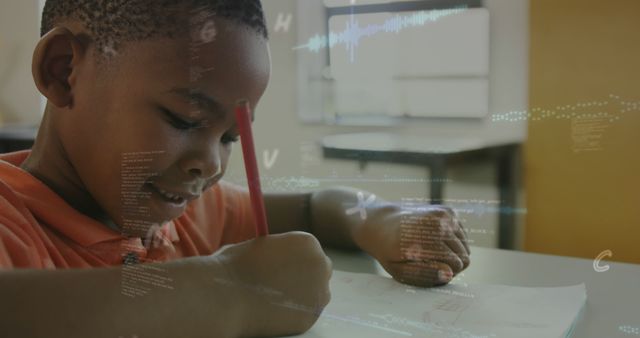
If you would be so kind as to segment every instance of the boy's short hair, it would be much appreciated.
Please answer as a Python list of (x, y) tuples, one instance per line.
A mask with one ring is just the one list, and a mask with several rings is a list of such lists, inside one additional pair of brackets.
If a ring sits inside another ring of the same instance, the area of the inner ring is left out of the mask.
[(206, 18), (207, 14), (243, 24), (254, 30), (266, 39), (268, 35), (262, 6), (260, 0), (47, 0), (43, 10), (41, 35), (45, 34), (59, 24), (67, 20), (79, 20), (87, 30), (96, 44), (97, 50), (104, 50), (105, 45), (115, 50), (123, 42), (142, 40), (154, 37), (174, 37), (181, 33), (189, 32), (189, 23), (194, 21), (193, 17)]

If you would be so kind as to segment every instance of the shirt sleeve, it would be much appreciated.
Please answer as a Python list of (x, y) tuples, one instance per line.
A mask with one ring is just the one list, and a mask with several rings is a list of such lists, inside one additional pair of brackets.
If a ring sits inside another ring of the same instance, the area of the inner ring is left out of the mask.
[(7, 186), (0, 181), (0, 270), (4, 269), (25, 268), (43, 268), (39, 253), (41, 244), (33, 226), (24, 213), (27, 208), (21, 208), (22, 205), (17, 197)]
[(225, 214), (226, 214), (223, 234), (222, 239), (222, 245), (239, 243), (256, 237), (256, 224), (254, 220), (254, 216), (252, 211), (249, 193), (247, 189), (236, 185), (224, 182), (219, 182), (223, 197)]
[[(10, 258), (9, 253), (6, 248), (3, 241), (0, 241), (0, 270), (7, 269), (11, 269), (13, 266)], [(1, 225), (0, 225), (0, 229), (3, 226)]]
[(203, 255), (212, 254), (224, 245), (238, 243), (255, 237), (255, 228), (251, 212), (249, 194), (247, 190), (240, 187), (220, 180), (212, 187), (203, 193), (200, 198), (191, 202), (185, 213), (175, 223), (179, 238), (180, 246), (184, 256)]

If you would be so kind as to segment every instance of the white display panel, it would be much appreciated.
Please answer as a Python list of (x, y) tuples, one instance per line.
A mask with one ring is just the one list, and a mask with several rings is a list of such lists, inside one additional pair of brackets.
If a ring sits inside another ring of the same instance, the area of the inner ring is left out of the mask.
[(336, 114), (340, 116), (361, 114), (396, 116), (439, 117), (484, 117), (488, 114), (489, 106), (488, 78), (489, 74), (489, 13), (483, 8), (451, 10), (361, 14), (333, 16), (329, 21), (329, 29), (332, 34), (329, 45), (329, 68), (333, 83)]

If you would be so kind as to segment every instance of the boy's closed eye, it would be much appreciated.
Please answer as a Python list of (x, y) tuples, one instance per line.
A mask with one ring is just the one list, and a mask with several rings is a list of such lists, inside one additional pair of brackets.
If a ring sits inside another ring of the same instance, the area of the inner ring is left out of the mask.
[[(168, 109), (163, 107), (158, 108), (163, 112), (168, 121), (175, 129), (183, 131), (188, 131), (208, 127), (208, 120), (191, 121)], [(234, 143), (239, 141), (239, 136), (226, 133), (222, 136), (222, 144), (229, 144)]]
[(223, 134), (222, 142), (225, 144), (230, 144), (235, 143), (239, 141), (239, 136), (237, 135), (232, 136), (230, 135), (225, 134), (224, 136)]
[(190, 121), (182, 117), (178, 114), (164, 107), (159, 108), (168, 120), (169, 123), (175, 128), (179, 130), (188, 130), (205, 127), (207, 121)]

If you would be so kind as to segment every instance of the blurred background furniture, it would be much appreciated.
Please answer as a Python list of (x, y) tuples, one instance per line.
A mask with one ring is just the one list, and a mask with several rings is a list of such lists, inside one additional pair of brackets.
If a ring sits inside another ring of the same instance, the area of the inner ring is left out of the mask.
[(0, 127), (0, 153), (5, 153), (22, 150), (29, 149), (33, 146), (34, 141), (37, 134), (38, 126), (20, 125), (5, 125)]
[(367, 162), (382, 162), (407, 164), (427, 167), (429, 172), (429, 197), (431, 204), (442, 204), (444, 200), (443, 192), (447, 167), (454, 165), (466, 165), (480, 161), (488, 161), (494, 165), (496, 172), (496, 182), (499, 194), (498, 247), (502, 249), (514, 249), (516, 244), (515, 217), (512, 211), (516, 208), (518, 155), (521, 143), (515, 142), (494, 143), (476, 139), (454, 138), (450, 139), (414, 137), (395, 134), (379, 133), (358, 133), (354, 134), (334, 135), (325, 137), (322, 141), (323, 154), (325, 158), (353, 160), (359, 161), (361, 166), (365, 166)]

